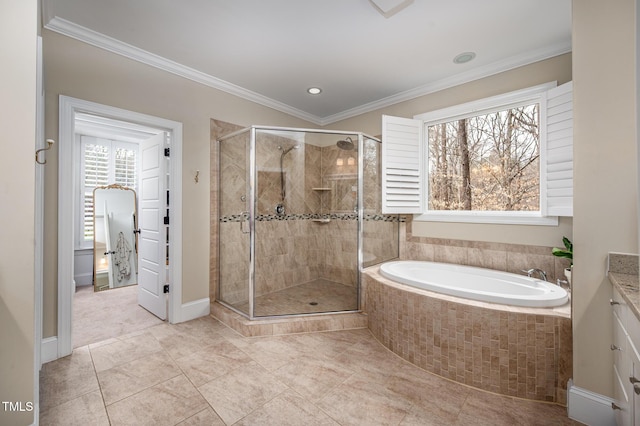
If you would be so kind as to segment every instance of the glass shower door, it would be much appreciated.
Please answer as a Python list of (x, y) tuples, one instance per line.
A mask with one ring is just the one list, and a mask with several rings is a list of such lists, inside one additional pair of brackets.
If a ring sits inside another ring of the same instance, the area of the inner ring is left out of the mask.
[(363, 250), (363, 268), (384, 262), (399, 257), (399, 215), (382, 215), (382, 206), (381, 141), (365, 136), (363, 146), (363, 220), (362, 224), (363, 236), (362, 246)]
[(219, 185), (218, 201), (219, 205), (219, 257), (219, 289), (218, 300), (250, 317), (250, 290), (249, 286), (250, 270), (250, 237), (249, 216), (250, 190), (249, 182), (250, 146), (250, 130), (239, 133), (219, 140), (219, 167), (218, 171)]

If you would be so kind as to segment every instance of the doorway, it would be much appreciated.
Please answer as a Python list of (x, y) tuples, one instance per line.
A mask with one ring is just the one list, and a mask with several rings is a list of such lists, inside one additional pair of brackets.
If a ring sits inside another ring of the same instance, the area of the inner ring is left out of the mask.
[[(157, 316), (148, 311), (154, 308), (138, 302), (139, 270), (139, 242), (143, 240), (139, 229), (150, 226), (139, 223), (139, 203), (141, 167), (141, 147), (148, 145), (149, 140), (155, 138), (163, 145), (171, 145), (170, 137), (165, 130), (100, 116), (76, 112), (74, 124), (74, 134), (78, 157), (74, 164), (76, 195), (74, 254), (74, 292), (72, 320), (73, 347), (76, 348), (141, 330), (161, 323), (166, 317), (166, 297), (162, 298)], [(168, 225), (154, 224), (155, 229), (161, 227), (164, 235), (168, 235)], [(162, 265), (163, 281), (167, 261), (157, 262)], [(170, 177), (161, 182), (168, 184)]]
[[(146, 163), (154, 168), (155, 178), (149, 180), (158, 184), (148, 191), (151, 198), (162, 199), (167, 189), (170, 196), (170, 204), (157, 204), (147, 212), (157, 215), (166, 208), (166, 219), (161, 218), (166, 224), (171, 217), (171, 224), (166, 233), (164, 252), (151, 250), (151, 258), (159, 262), (160, 254), (168, 251), (171, 255), (171, 260), (165, 267), (163, 258), (162, 276), (157, 276), (152, 288), (147, 285), (138, 287), (145, 290), (143, 295), (138, 297), (144, 307), (151, 311), (155, 309), (147, 306), (150, 293), (158, 306), (159, 302), (166, 308), (166, 317), (170, 323), (180, 322), (182, 255), (181, 216), (182, 130), (182, 124), (177, 122), (69, 97), (60, 96), (58, 211), (58, 334), (57, 338), (58, 358), (71, 353), (73, 348), (72, 335), (73, 299), (75, 291), (74, 280), (74, 245), (77, 235), (75, 216), (79, 214), (77, 194), (79, 190), (74, 174), (74, 161), (78, 158), (80, 145), (75, 138), (76, 119), (82, 115), (89, 115), (159, 130), (170, 137), (170, 150), (163, 146), (156, 144), (148, 150), (155, 158), (149, 157)], [(170, 292), (166, 296), (163, 291), (168, 283)], [(164, 155), (170, 155), (170, 160), (165, 162)], [(162, 313), (153, 312), (162, 318)]]

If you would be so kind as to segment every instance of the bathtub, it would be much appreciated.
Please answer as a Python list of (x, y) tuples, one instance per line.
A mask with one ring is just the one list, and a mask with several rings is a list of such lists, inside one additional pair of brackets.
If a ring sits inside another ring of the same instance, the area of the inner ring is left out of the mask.
[[(528, 399), (566, 404), (567, 383), (572, 374), (572, 342), (570, 305), (564, 290), (552, 284), (523, 276), (478, 268), (428, 262), (394, 261), (364, 269), (362, 275), (363, 310), (367, 315), (367, 326), (376, 339), (390, 350), (407, 361), (427, 371), (466, 385), (504, 395)], [(551, 304), (566, 304), (554, 307), (539, 307), (530, 305), (548, 304), (533, 299), (555, 299)], [(416, 288), (412, 282), (425, 281), (425, 288)], [(443, 290), (439, 281), (447, 281), (449, 289)], [(512, 306), (513, 302), (530, 306)]]
[(385, 263), (380, 266), (380, 274), (388, 279), (417, 288), (457, 297), (512, 306), (544, 308), (564, 305), (569, 298), (566, 290), (552, 283), (522, 275), (468, 266), (422, 261), (393, 261)]

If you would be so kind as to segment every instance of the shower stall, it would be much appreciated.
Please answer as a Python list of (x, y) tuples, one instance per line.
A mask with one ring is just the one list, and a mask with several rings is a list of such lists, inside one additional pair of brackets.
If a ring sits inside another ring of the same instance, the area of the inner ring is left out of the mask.
[(359, 311), (360, 307), (360, 272), (362, 268), (399, 257), (399, 216), (381, 214), (381, 142), (377, 139), (362, 133), (258, 126), (252, 126), (218, 138), (217, 143), (218, 192), (217, 197), (218, 277), (216, 298), (218, 302), (250, 319)]

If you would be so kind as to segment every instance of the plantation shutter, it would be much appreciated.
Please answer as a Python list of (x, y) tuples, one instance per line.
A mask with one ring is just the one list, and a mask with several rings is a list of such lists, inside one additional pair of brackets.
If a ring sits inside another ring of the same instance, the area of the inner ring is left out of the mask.
[(424, 165), (427, 161), (424, 157), (423, 124), (422, 120), (417, 120), (383, 115), (382, 128), (382, 213), (386, 214), (411, 213), (423, 213), (426, 199), (424, 180)]
[(541, 151), (545, 155), (541, 162), (542, 166), (541, 174), (543, 178), (541, 183), (542, 187), (542, 215), (547, 216), (573, 216), (573, 122), (572, 81), (547, 91), (542, 103), (545, 107), (541, 108), (541, 134), (544, 138)]
[(115, 183), (136, 190), (137, 184), (137, 176), (138, 148), (136, 144), (83, 135), (79, 137), (81, 142), (81, 168), (80, 209), (81, 222), (78, 226), (80, 233), (78, 240), (78, 247), (88, 248), (92, 247), (94, 234), (93, 223), (94, 219), (93, 190), (97, 187), (110, 185)]
[(115, 147), (114, 152), (114, 165), (115, 183), (135, 190), (137, 185), (136, 167), (137, 163), (137, 149), (122, 147)]
[(110, 155), (108, 142), (94, 137), (82, 136), (81, 139), (82, 144), (83, 168), (82, 193), (83, 239), (86, 241), (93, 241), (94, 232), (93, 227), (94, 214), (93, 199), (93, 191), (95, 187), (108, 185), (109, 176), (109, 157)]

